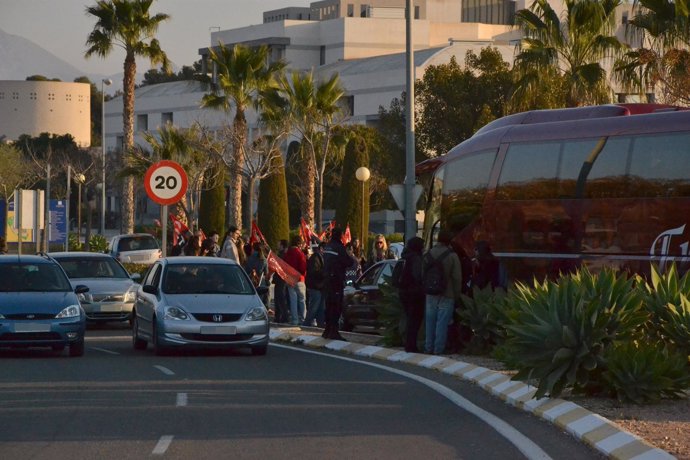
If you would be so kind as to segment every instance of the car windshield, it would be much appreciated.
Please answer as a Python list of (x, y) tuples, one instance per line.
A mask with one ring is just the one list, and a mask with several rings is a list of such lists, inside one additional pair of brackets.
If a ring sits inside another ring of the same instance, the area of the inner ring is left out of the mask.
[(67, 258), (62, 257), (56, 258), (67, 274), (69, 278), (120, 278), (125, 279), (130, 277), (124, 268), (112, 258), (108, 257), (91, 257), (87, 258), (71, 257)]
[(163, 277), (162, 292), (169, 294), (231, 294), (250, 295), (255, 293), (254, 288), (246, 274), (239, 266), (227, 264), (193, 264), (174, 264), (168, 265)]
[(118, 247), (118, 252), (158, 249), (158, 245), (156, 241), (152, 236), (143, 235), (141, 236), (124, 237), (119, 240)]
[(68, 292), (72, 290), (71, 285), (58, 265), (50, 263), (40, 263), (36, 264), (19, 262), (19, 263), (0, 264), (0, 292)]

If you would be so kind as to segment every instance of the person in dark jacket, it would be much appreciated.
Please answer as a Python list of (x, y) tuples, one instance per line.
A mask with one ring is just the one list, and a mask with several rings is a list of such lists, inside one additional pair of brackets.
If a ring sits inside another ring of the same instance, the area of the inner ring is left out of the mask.
[(307, 309), (307, 313), (303, 325), (306, 326), (313, 326), (315, 320), (318, 327), (324, 327), (325, 319), (325, 287), (326, 279), (324, 267), (323, 250), (326, 244), (322, 242), (316, 247), (314, 252), (307, 261), (307, 270), (305, 280), (307, 291), (307, 298), (308, 302)]
[(402, 273), (401, 286), (399, 289), (399, 296), (405, 312), (407, 320), (407, 328), (405, 336), (405, 351), (414, 353), (418, 352), (417, 341), (419, 330), (424, 317), (425, 307), (425, 292), (423, 284), (423, 249), (424, 243), (422, 239), (418, 237), (414, 237), (409, 239), (401, 255), (401, 263), (405, 263)]
[(324, 249), (323, 255), (325, 268), (327, 276), (327, 281), (325, 286), (326, 294), (326, 326), (322, 336), (329, 339), (344, 340), (339, 332), (339, 321), (342, 311), (344, 289), (347, 269), (351, 263), (351, 259), (348, 255), (344, 246), (341, 240), (342, 236), (342, 229), (336, 226), (332, 231), (330, 240)]
[(476, 242), (475, 249), (475, 254), (472, 279), (472, 285), (483, 288), (490, 284), (492, 288), (501, 287), (499, 264), (498, 260), (492, 252), (490, 245), (487, 241), (481, 240)]

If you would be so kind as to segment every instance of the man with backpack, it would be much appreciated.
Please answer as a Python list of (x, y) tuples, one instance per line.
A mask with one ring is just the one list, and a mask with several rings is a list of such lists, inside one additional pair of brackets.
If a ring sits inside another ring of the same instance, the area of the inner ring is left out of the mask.
[(425, 353), (434, 354), (443, 354), (446, 345), (448, 326), (452, 319), (456, 302), (460, 302), (460, 298), (462, 287), (462, 272), (460, 259), (450, 245), (453, 237), (452, 233), (447, 230), (441, 230), (438, 235), (438, 243), (424, 255), (424, 286), (426, 294), (425, 320), (426, 324)]
[(423, 251), (424, 241), (418, 237), (414, 237), (409, 239), (401, 255), (401, 259), (396, 265), (393, 271), (393, 285), (398, 288), (399, 296), (406, 315), (405, 352), (418, 353), (417, 341), (419, 330), (424, 316), (425, 306), (425, 291), (423, 281)]
[(315, 249), (313, 253), (307, 261), (307, 267), (305, 283), (307, 290), (307, 298), (308, 302), (307, 309), (307, 313), (303, 325), (312, 327), (315, 320), (318, 327), (323, 327), (325, 322), (325, 289), (326, 279), (324, 267), (323, 250), (325, 243), (321, 242)]
[(323, 252), (324, 263), (327, 279), (325, 288), (326, 296), (326, 326), (322, 336), (327, 339), (344, 340), (339, 332), (339, 320), (342, 312), (343, 298), (343, 292), (345, 284), (345, 273), (351, 262), (351, 261), (341, 240), (343, 230), (339, 227), (335, 227), (332, 231), (330, 239)]

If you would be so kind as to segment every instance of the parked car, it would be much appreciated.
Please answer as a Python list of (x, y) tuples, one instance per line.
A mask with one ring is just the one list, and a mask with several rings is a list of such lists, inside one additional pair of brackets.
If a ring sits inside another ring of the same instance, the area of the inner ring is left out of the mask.
[(376, 310), (376, 306), (382, 295), (379, 286), (389, 282), (394, 267), (398, 260), (394, 259), (388, 259), (375, 264), (368, 269), (351, 285), (346, 286), (344, 292), (343, 309), (340, 321), (340, 329), (348, 332), (356, 329), (361, 331), (376, 332), (382, 327), (378, 320), (378, 314)]
[(69, 356), (83, 356), (84, 350), (85, 314), (78, 300), (78, 294), (86, 294), (89, 288), (84, 285), (71, 286), (66, 274), (57, 262), (48, 256), (42, 255), (0, 255), (0, 347), (50, 347), (56, 351), (61, 351), (69, 345)]
[(267, 311), (259, 295), (268, 292), (266, 287), (255, 288), (244, 270), (233, 260), (222, 258), (196, 257), (174, 257), (160, 259), (147, 272), (137, 292), (133, 315), (132, 337), (134, 349), (145, 349), (150, 342), (157, 355), (173, 348), (202, 347), (226, 348), (249, 347), (254, 355), (266, 355), (269, 338), (269, 327)]
[(162, 257), (162, 253), (159, 245), (157, 241), (152, 235), (145, 233), (137, 233), (133, 234), (125, 234), (114, 236), (111, 240), (108, 247), (108, 253), (123, 263), (152, 264)]
[(87, 252), (59, 252), (50, 254), (62, 267), (68, 276), (73, 287), (77, 285), (85, 285), (89, 287), (89, 292), (80, 294), (80, 302), (85, 312), (87, 322), (130, 321), (138, 284), (134, 281), (141, 279), (139, 274), (130, 275), (124, 267), (114, 258), (107, 254)]

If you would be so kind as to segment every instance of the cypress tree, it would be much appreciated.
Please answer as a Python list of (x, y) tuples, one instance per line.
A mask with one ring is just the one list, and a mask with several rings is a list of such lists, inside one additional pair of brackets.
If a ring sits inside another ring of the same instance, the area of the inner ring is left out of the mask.
[(218, 231), (221, 237), (224, 235), (225, 219), (225, 177), (223, 165), (217, 165), (214, 172), (210, 175), (210, 179), (203, 191), (202, 189), (199, 210), (199, 226), (207, 235), (211, 231)]
[[(368, 151), (365, 140), (357, 134), (348, 142), (343, 162), (341, 181), (340, 198), (336, 211), (335, 221), (344, 229), (349, 224), (353, 238), (359, 237), (362, 247), (366, 252), (369, 221), (369, 181), (363, 183), (356, 178), (356, 170), (361, 166), (369, 167), (369, 160)], [(361, 234), (364, 228), (364, 235)]]
[(262, 180), (259, 185), (259, 193), (257, 215), (257, 224), (272, 250), (277, 250), (280, 239), (288, 239), (289, 235), (289, 223), (288, 200), (284, 162), (282, 156), (277, 156), (274, 160), (274, 173)]

